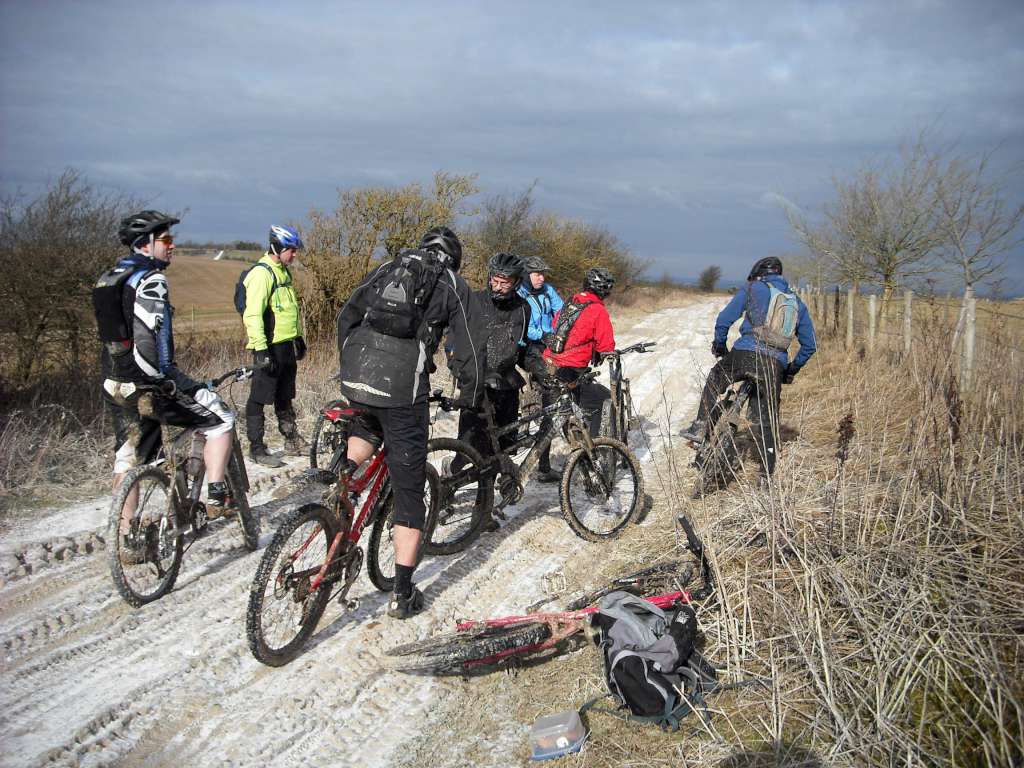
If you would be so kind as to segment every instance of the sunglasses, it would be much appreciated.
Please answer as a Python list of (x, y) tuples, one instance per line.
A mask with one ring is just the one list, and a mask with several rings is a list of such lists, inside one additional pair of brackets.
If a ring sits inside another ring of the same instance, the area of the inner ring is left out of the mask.
[(173, 244), (174, 240), (174, 235), (166, 234), (159, 237), (155, 238), (155, 241), (164, 243), (165, 245), (169, 245)]

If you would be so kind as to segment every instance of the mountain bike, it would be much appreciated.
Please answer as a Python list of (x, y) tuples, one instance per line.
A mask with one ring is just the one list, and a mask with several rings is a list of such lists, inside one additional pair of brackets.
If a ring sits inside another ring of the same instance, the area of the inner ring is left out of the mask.
[[(495, 425), (493, 407), (486, 396), (482, 407), (493, 454), (485, 458), (466, 441), (440, 437), (428, 441), (428, 461), (438, 467), (452, 466), (456, 471), (442, 471), (437, 525), (426, 549), (431, 554), (452, 554), (468, 547), (495, 513), (519, 501), (542, 453), (560, 433), (570, 446), (560, 485), (560, 511), (573, 532), (585, 540), (600, 541), (614, 538), (640, 513), (643, 497), (643, 476), (636, 456), (620, 441), (606, 437), (591, 438), (586, 418), (571, 394), (575, 384), (562, 384), (558, 400), (546, 407), (534, 409), (510, 424), (500, 428)], [(594, 380), (597, 371), (585, 371), (576, 384)], [(453, 410), (452, 402), (441, 397), (442, 409)], [(525, 450), (529, 452), (518, 464), (513, 458)], [(529, 432), (532, 424), (540, 424), (534, 432)], [(495, 487), (501, 499), (494, 501)], [(501, 441), (510, 436), (504, 448)]]
[[(115, 586), (126, 602), (135, 607), (157, 600), (173, 588), (180, 570), (184, 554), (207, 529), (208, 519), (205, 505), (201, 500), (205, 475), (203, 456), (205, 435), (196, 427), (182, 430), (172, 439), (169, 451), (162, 447), (155, 462), (128, 471), (114, 495), (108, 522), (109, 541), (108, 562)], [(259, 516), (250, 509), (247, 497), (249, 481), (237, 432), (232, 429), (232, 444), (225, 479), (234, 502), (243, 543), (250, 552), (257, 548), (260, 529)], [(229, 380), (233, 383), (243, 381), (254, 375), (251, 369), (240, 366), (211, 381), (212, 388), (217, 388)], [(160, 385), (137, 385), (140, 390), (157, 392), (165, 391)]]
[(740, 464), (736, 441), (742, 421), (742, 411), (753, 393), (755, 383), (748, 379), (740, 379), (728, 387), (710, 411), (705, 429), (705, 440), (695, 450), (693, 465), (697, 470), (697, 477), (694, 484), (693, 497), (698, 498), (709, 492), (725, 487), (735, 475)]
[(614, 350), (603, 355), (609, 364), (610, 383), (609, 388), (611, 396), (602, 406), (600, 434), (618, 440), (628, 446), (629, 431), (639, 425), (633, 410), (629, 379), (623, 377), (621, 357), (632, 352), (647, 353), (657, 342), (641, 342), (619, 350)]
[[(474, 670), (494, 666), (510, 660), (563, 646), (575, 635), (584, 631), (590, 616), (598, 610), (597, 601), (612, 591), (621, 590), (645, 597), (649, 602), (663, 609), (703, 600), (714, 593), (714, 575), (700, 539), (684, 514), (677, 518), (687, 538), (686, 548), (696, 557), (696, 563), (666, 562), (614, 580), (600, 589), (585, 594), (569, 602), (564, 610), (540, 612), (533, 610), (543, 603), (532, 605), (526, 614), (479, 620), (458, 621), (454, 632), (441, 634), (394, 648), (387, 652), (389, 667), (406, 672), (438, 674), (466, 674)], [(699, 570), (703, 583), (696, 589), (687, 589), (687, 585)], [(650, 593), (662, 589), (672, 590), (659, 594)]]
[[(336, 480), (322, 503), (309, 503), (298, 508), (284, 519), (262, 557), (251, 586), (246, 619), (247, 645), (256, 659), (267, 665), (277, 667), (288, 663), (297, 655), (315, 629), (330, 600), (335, 598), (349, 611), (357, 609), (360, 602), (347, 597), (360, 572), (365, 554), (359, 543), (365, 528), (370, 527), (366, 556), (368, 576), (373, 585), (382, 592), (390, 592), (394, 585), (395, 564), (392, 534), (394, 503), (385, 457), (386, 446), (382, 446), (357, 471), (343, 455), (351, 426), (363, 416), (363, 408), (348, 406), (324, 409), (322, 414), (336, 440), (338, 456), (330, 461)], [(439, 480), (436, 470), (428, 464), (425, 488), (426, 517), (417, 558), (421, 557), (436, 521)]]

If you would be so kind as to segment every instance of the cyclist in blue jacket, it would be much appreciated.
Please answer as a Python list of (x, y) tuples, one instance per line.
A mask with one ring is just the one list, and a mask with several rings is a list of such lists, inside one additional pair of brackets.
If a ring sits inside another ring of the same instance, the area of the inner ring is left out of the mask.
[[(552, 404), (557, 398), (557, 388), (552, 381), (543, 354), (545, 347), (542, 337), (553, 332), (554, 317), (565, 303), (553, 286), (546, 282), (545, 273), (551, 269), (544, 259), (538, 256), (525, 258), (525, 274), (517, 290), (518, 294), (528, 302), (531, 314), (527, 334), (527, 345), (524, 353), (522, 367), (530, 373), (535, 387), (539, 390), (543, 407)], [(541, 482), (556, 482), (560, 480), (560, 474), (553, 472), (550, 465), (550, 446), (539, 458), (537, 479)]]
[[(717, 318), (711, 351), (719, 360), (710, 372), (702, 394), (697, 417), (680, 436), (697, 446), (704, 441), (708, 416), (721, 394), (735, 381), (746, 378), (757, 385), (749, 403), (755, 440), (761, 453), (765, 475), (771, 475), (775, 468), (781, 384), (789, 384), (816, 351), (816, 336), (805, 304), (790, 291), (788, 283), (782, 276), (783, 267), (779, 258), (767, 257), (756, 262), (747, 279), (747, 286), (737, 292)], [(774, 296), (777, 310), (774, 316), (781, 319), (786, 313), (780, 307), (789, 307), (793, 316), (790, 328), (770, 327), (768, 313)], [(729, 351), (726, 344), (730, 328), (741, 318), (740, 337)], [(799, 342), (799, 350), (793, 360), (789, 360), (788, 349), (794, 337)]]

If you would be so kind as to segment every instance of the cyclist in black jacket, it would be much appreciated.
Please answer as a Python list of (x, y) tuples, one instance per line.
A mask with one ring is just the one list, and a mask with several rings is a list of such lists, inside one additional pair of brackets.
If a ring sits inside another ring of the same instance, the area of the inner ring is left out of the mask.
[[(395, 586), (387, 613), (395, 618), (407, 618), (423, 608), (423, 593), (411, 583), (425, 514), (426, 448), (429, 425), (427, 401), (434, 354), (446, 326), (453, 349), (453, 370), (461, 392), (457, 404), (475, 408), (481, 401), (483, 355), (478, 353), (476, 310), (466, 283), (458, 274), (463, 251), (456, 234), (446, 227), (434, 227), (425, 234), (418, 249), (406, 252), (370, 272), (355, 290), (337, 317), (342, 392), (355, 404), (369, 411), (368, 424), (349, 440), (348, 459), (361, 465), (383, 440), (395, 505), (394, 541), (396, 562)], [(399, 293), (392, 320), (398, 326), (403, 319), (416, 328), (411, 338), (382, 332), (383, 323), (374, 321), (389, 298), (390, 287)], [(399, 317), (412, 303), (403, 280), (411, 274), (429, 275), (426, 285), (411, 286), (411, 292), (424, 288), (413, 317)]]
[[(485, 353), (484, 377), (485, 383), (484, 396), (494, 409), (495, 426), (500, 427), (513, 423), (519, 416), (520, 392), (526, 382), (515, 367), (522, 362), (531, 314), (528, 303), (515, 291), (522, 274), (523, 263), (519, 256), (503, 252), (494, 255), (488, 263), (488, 287), (473, 293), (473, 299), (477, 303), (480, 323), (485, 340), (481, 346)], [(485, 417), (478, 410), (462, 409), (459, 419), (459, 438), (468, 441), (484, 458), (493, 454)], [(446, 471), (457, 472), (462, 468), (457, 456)], [(502, 448), (514, 440), (514, 435), (506, 435), (501, 441)], [(495, 530), (498, 524), (492, 519), (488, 530)]]

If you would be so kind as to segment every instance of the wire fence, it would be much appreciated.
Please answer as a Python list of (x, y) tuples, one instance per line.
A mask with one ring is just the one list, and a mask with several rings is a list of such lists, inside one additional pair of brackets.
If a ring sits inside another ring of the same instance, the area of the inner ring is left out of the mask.
[(926, 294), (918, 295), (910, 290), (888, 296), (858, 294), (855, 290), (827, 292), (808, 289), (799, 292), (807, 305), (819, 334), (842, 340), (848, 350), (860, 349), (868, 353), (884, 352), (898, 359), (919, 353), (952, 355), (958, 365), (961, 388), (969, 389), (974, 378), (977, 364), (993, 355), (1006, 354), (1013, 358), (1024, 353), (1024, 312), (1018, 312), (1016, 304), (981, 301), (969, 293), (957, 301)]

